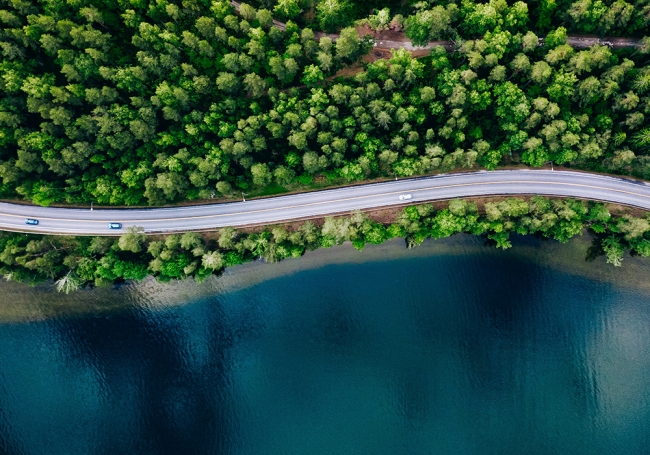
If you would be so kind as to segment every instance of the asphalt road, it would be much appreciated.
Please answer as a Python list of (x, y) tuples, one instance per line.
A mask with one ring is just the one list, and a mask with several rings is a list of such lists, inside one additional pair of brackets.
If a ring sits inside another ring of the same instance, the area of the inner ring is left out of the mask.
[[(71, 209), (0, 203), (0, 229), (25, 232), (82, 235), (118, 235), (130, 226), (141, 226), (148, 232), (181, 232), (231, 226), (270, 224), (283, 221), (373, 208), (403, 205), (428, 201), (497, 195), (539, 195), (572, 197), (613, 202), (650, 210), (650, 184), (633, 180), (569, 171), (527, 170), (506, 170), (472, 172), (393, 181), (231, 203), (167, 208), (135, 209)], [(120, 230), (109, 230), (108, 222), (120, 222), (124, 227)], [(25, 218), (39, 219), (38, 226), (25, 225)], [(399, 200), (401, 194), (412, 194), (412, 199)]]

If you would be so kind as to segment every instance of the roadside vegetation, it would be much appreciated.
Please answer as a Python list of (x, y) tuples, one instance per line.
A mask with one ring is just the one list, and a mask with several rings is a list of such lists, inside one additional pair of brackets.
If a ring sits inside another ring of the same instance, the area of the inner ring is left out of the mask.
[(392, 238), (404, 237), (408, 247), (415, 247), (428, 238), (438, 239), (461, 233), (480, 235), (497, 247), (505, 249), (511, 247), (509, 236), (514, 233), (524, 235), (530, 234), (565, 242), (587, 229), (596, 235), (593, 246), (588, 253), (590, 259), (604, 254), (607, 262), (619, 267), (626, 252), (646, 257), (650, 256), (650, 216), (638, 217), (627, 214), (612, 216), (604, 204), (568, 199), (552, 199), (534, 197), (527, 200), (515, 198), (486, 202), (479, 208), (476, 203), (453, 199), (443, 210), (435, 210), (431, 203), (406, 207), (391, 224), (381, 224), (359, 211), (343, 217), (329, 217), (317, 224), (311, 221), (296, 224), (290, 229), (280, 226), (271, 226), (259, 232), (247, 233), (230, 228), (220, 229), (217, 239), (195, 233), (152, 238), (133, 228), (119, 237), (69, 237), (26, 235), (6, 232), (0, 233), (0, 272), (6, 279), (34, 283), (54, 279), (59, 290), (65, 292), (92, 285), (100, 286), (131, 280), (141, 280), (150, 275), (163, 282), (192, 277), (197, 281), (222, 272), (224, 268), (259, 259), (272, 262), (303, 255), (307, 251), (351, 242), (360, 251), (368, 244), (380, 244)]

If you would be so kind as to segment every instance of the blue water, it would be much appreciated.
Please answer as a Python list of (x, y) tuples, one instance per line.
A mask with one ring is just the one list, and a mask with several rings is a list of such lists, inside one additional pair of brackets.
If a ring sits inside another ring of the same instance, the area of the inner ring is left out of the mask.
[[(512, 251), (483, 253), (480, 247), (475, 254), (435, 254), (377, 258), (360, 263), (327, 264), (231, 290), (223, 289), (206, 295), (175, 293), (164, 306), (143, 305), (136, 293), (112, 292), (126, 303), (110, 312), (63, 313), (39, 320), (6, 320), (0, 327), (0, 454), (246, 454), (418, 454), (471, 455), (506, 454), (650, 454), (650, 291), (618, 280), (597, 279), (555, 267), (553, 261), (521, 257)], [(628, 283), (647, 279), (643, 269), (628, 269)], [(69, 299), (90, 299), (93, 291), (85, 291)], [(541, 253), (552, 244), (543, 242), (536, 246)], [(61, 298), (45, 291), (39, 298)]]

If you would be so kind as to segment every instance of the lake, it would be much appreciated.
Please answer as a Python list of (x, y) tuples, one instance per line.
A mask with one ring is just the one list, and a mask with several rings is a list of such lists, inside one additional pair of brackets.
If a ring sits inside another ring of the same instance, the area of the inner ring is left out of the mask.
[(446, 455), (531, 454), (650, 455), (650, 260), (627, 256), (620, 269), (605, 264), (603, 258), (585, 261), (591, 239), (583, 236), (564, 245), (531, 237), (515, 237), (512, 250), (498, 251), (477, 237), (461, 235), (408, 250), (401, 239), (357, 252), (348, 244), (272, 265), (258, 262), (236, 267), (201, 284), (186, 281), (162, 284), (151, 281), (58, 295), (49, 283), (35, 287), (2, 281), (0, 289), (0, 453), (57, 455), (120, 454), (310, 454), (437, 454)]

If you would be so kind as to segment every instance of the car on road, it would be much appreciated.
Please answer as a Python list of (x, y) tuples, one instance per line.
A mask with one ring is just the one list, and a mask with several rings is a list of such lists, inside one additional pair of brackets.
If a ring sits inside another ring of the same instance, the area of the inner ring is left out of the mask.
[(120, 229), (122, 228), (122, 224), (120, 223), (112, 222), (108, 224), (109, 229)]
[(39, 221), (35, 219), (29, 219), (29, 218), (25, 220), (25, 224), (30, 225), (38, 225), (39, 223)]
[(401, 194), (399, 197), (400, 200), (407, 200), (412, 199), (412, 194)]

